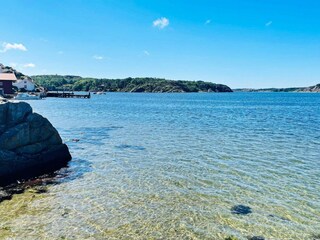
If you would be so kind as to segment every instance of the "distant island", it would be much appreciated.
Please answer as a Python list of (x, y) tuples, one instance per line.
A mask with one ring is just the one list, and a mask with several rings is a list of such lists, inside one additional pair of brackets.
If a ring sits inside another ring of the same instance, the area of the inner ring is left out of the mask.
[(271, 88), (257, 89), (245, 88), (237, 89), (233, 89), (233, 91), (238, 92), (320, 92), (320, 83), (316, 85), (308, 87), (300, 87), (282, 88)]
[(131, 78), (131, 77), (123, 79), (110, 79), (84, 78), (79, 76), (65, 75), (66, 76), (58, 75), (37, 75), (31, 77), (37, 85), (45, 88), (50, 91), (94, 91), (117, 92), (144, 92), (159, 93), (168, 92), (172, 93), (195, 92), (232, 92), (231, 88), (225, 85), (201, 81), (192, 81), (170, 80), (159, 78)]

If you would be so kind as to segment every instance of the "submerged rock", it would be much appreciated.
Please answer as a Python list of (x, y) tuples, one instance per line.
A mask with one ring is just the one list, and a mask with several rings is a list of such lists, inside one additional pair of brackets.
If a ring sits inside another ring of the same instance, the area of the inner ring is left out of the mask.
[(31, 106), (24, 102), (15, 103), (11, 102), (0, 102), (0, 186), (23, 178), (34, 177), (44, 173), (56, 170), (66, 165), (71, 158), (68, 148), (63, 142), (57, 131), (47, 119), (36, 113), (33, 113)]
[(5, 190), (7, 193), (11, 195), (16, 194), (22, 194), (25, 190), (22, 186), (18, 185), (11, 185), (13, 186), (8, 186)]
[(5, 200), (11, 200), (12, 196), (12, 194), (5, 192), (7, 191), (0, 190), (0, 203)]
[(231, 213), (233, 214), (246, 215), (252, 213), (252, 209), (250, 207), (243, 205), (236, 205), (231, 208)]
[(265, 238), (261, 236), (255, 236), (251, 237), (248, 237), (248, 240), (265, 240)]
[(4, 188), (0, 187), (0, 203), (5, 200), (11, 200), (13, 196), (13, 195), (18, 194), (22, 194), (25, 190), (22, 185), (16, 184), (11, 184), (5, 187)]
[(39, 185), (40, 186), (36, 186), (32, 189), (33, 191), (34, 192), (38, 194), (47, 193), (48, 191), (48, 190), (47, 186)]
[(320, 238), (320, 234), (316, 234), (312, 235), (312, 240), (319, 240)]

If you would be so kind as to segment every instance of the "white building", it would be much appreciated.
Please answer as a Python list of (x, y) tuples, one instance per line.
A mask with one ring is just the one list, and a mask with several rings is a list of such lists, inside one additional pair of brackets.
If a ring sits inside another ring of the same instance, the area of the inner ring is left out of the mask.
[(19, 89), (24, 89), (28, 91), (33, 91), (35, 90), (35, 86), (34, 82), (30, 79), (21, 79), (17, 80), (14, 84), (13, 82), (13, 86), (17, 87)]

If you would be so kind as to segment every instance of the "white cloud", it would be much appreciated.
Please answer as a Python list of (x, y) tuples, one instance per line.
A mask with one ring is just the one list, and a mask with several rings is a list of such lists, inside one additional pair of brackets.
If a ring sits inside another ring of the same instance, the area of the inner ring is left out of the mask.
[(37, 66), (33, 63), (26, 63), (28, 64), (24, 64), (23, 67), (26, 68), (33, 68)]
[(270, 21), (266, 23), (265, 26), (268, 27), (271, 25), (272, 25), (272, 23), (274, 22)]
[(210, 19), (209, 19), (205, 21), (205, 25), (206, 25), (210, 24), (212, 20)]
[(150, 53), (146, 50), (143, 51), (144, 55), (149, 56), (150, 56)]
[(161, 18), (157, 19), (154, 21), (153, 20), (153, 25), (154, 27), (158, 27), (159, 29), (163, 29), (168, 26), (170, 22), (168, 21), (170, 20), (164, 17)]
[(105, 58), (103, 56), (95, 55), (92, 57), (96, 60), (103, 60)]
[(9, 50), (14, 50), (27, 51), (27, 49), (23, 44), (19, 43), (20, 44), (16, 43), (8, 43), (4, 42), (2, 45), (2, 50), (0, 50), (0, 52), (7, 52)]

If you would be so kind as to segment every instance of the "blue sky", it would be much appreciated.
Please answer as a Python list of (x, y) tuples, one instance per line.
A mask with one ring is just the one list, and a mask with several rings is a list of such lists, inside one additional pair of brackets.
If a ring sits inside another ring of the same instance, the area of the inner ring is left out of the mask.
[(201, 80), (227, 84), (232, 88), (243, 87), (281, 87), (314, 85), (320, 82), (320, 1), (312, 0), (270, 0), (266, 1), (260, 0), (128, 0), (40, 0), (0, 0), (0, 6), (5, 6), (0, 13), (0, 62), (6, 65), (11, 65), (27, 74), (66, 74), (105, 78), (144, 77), (163, 77), (168, 79)]

